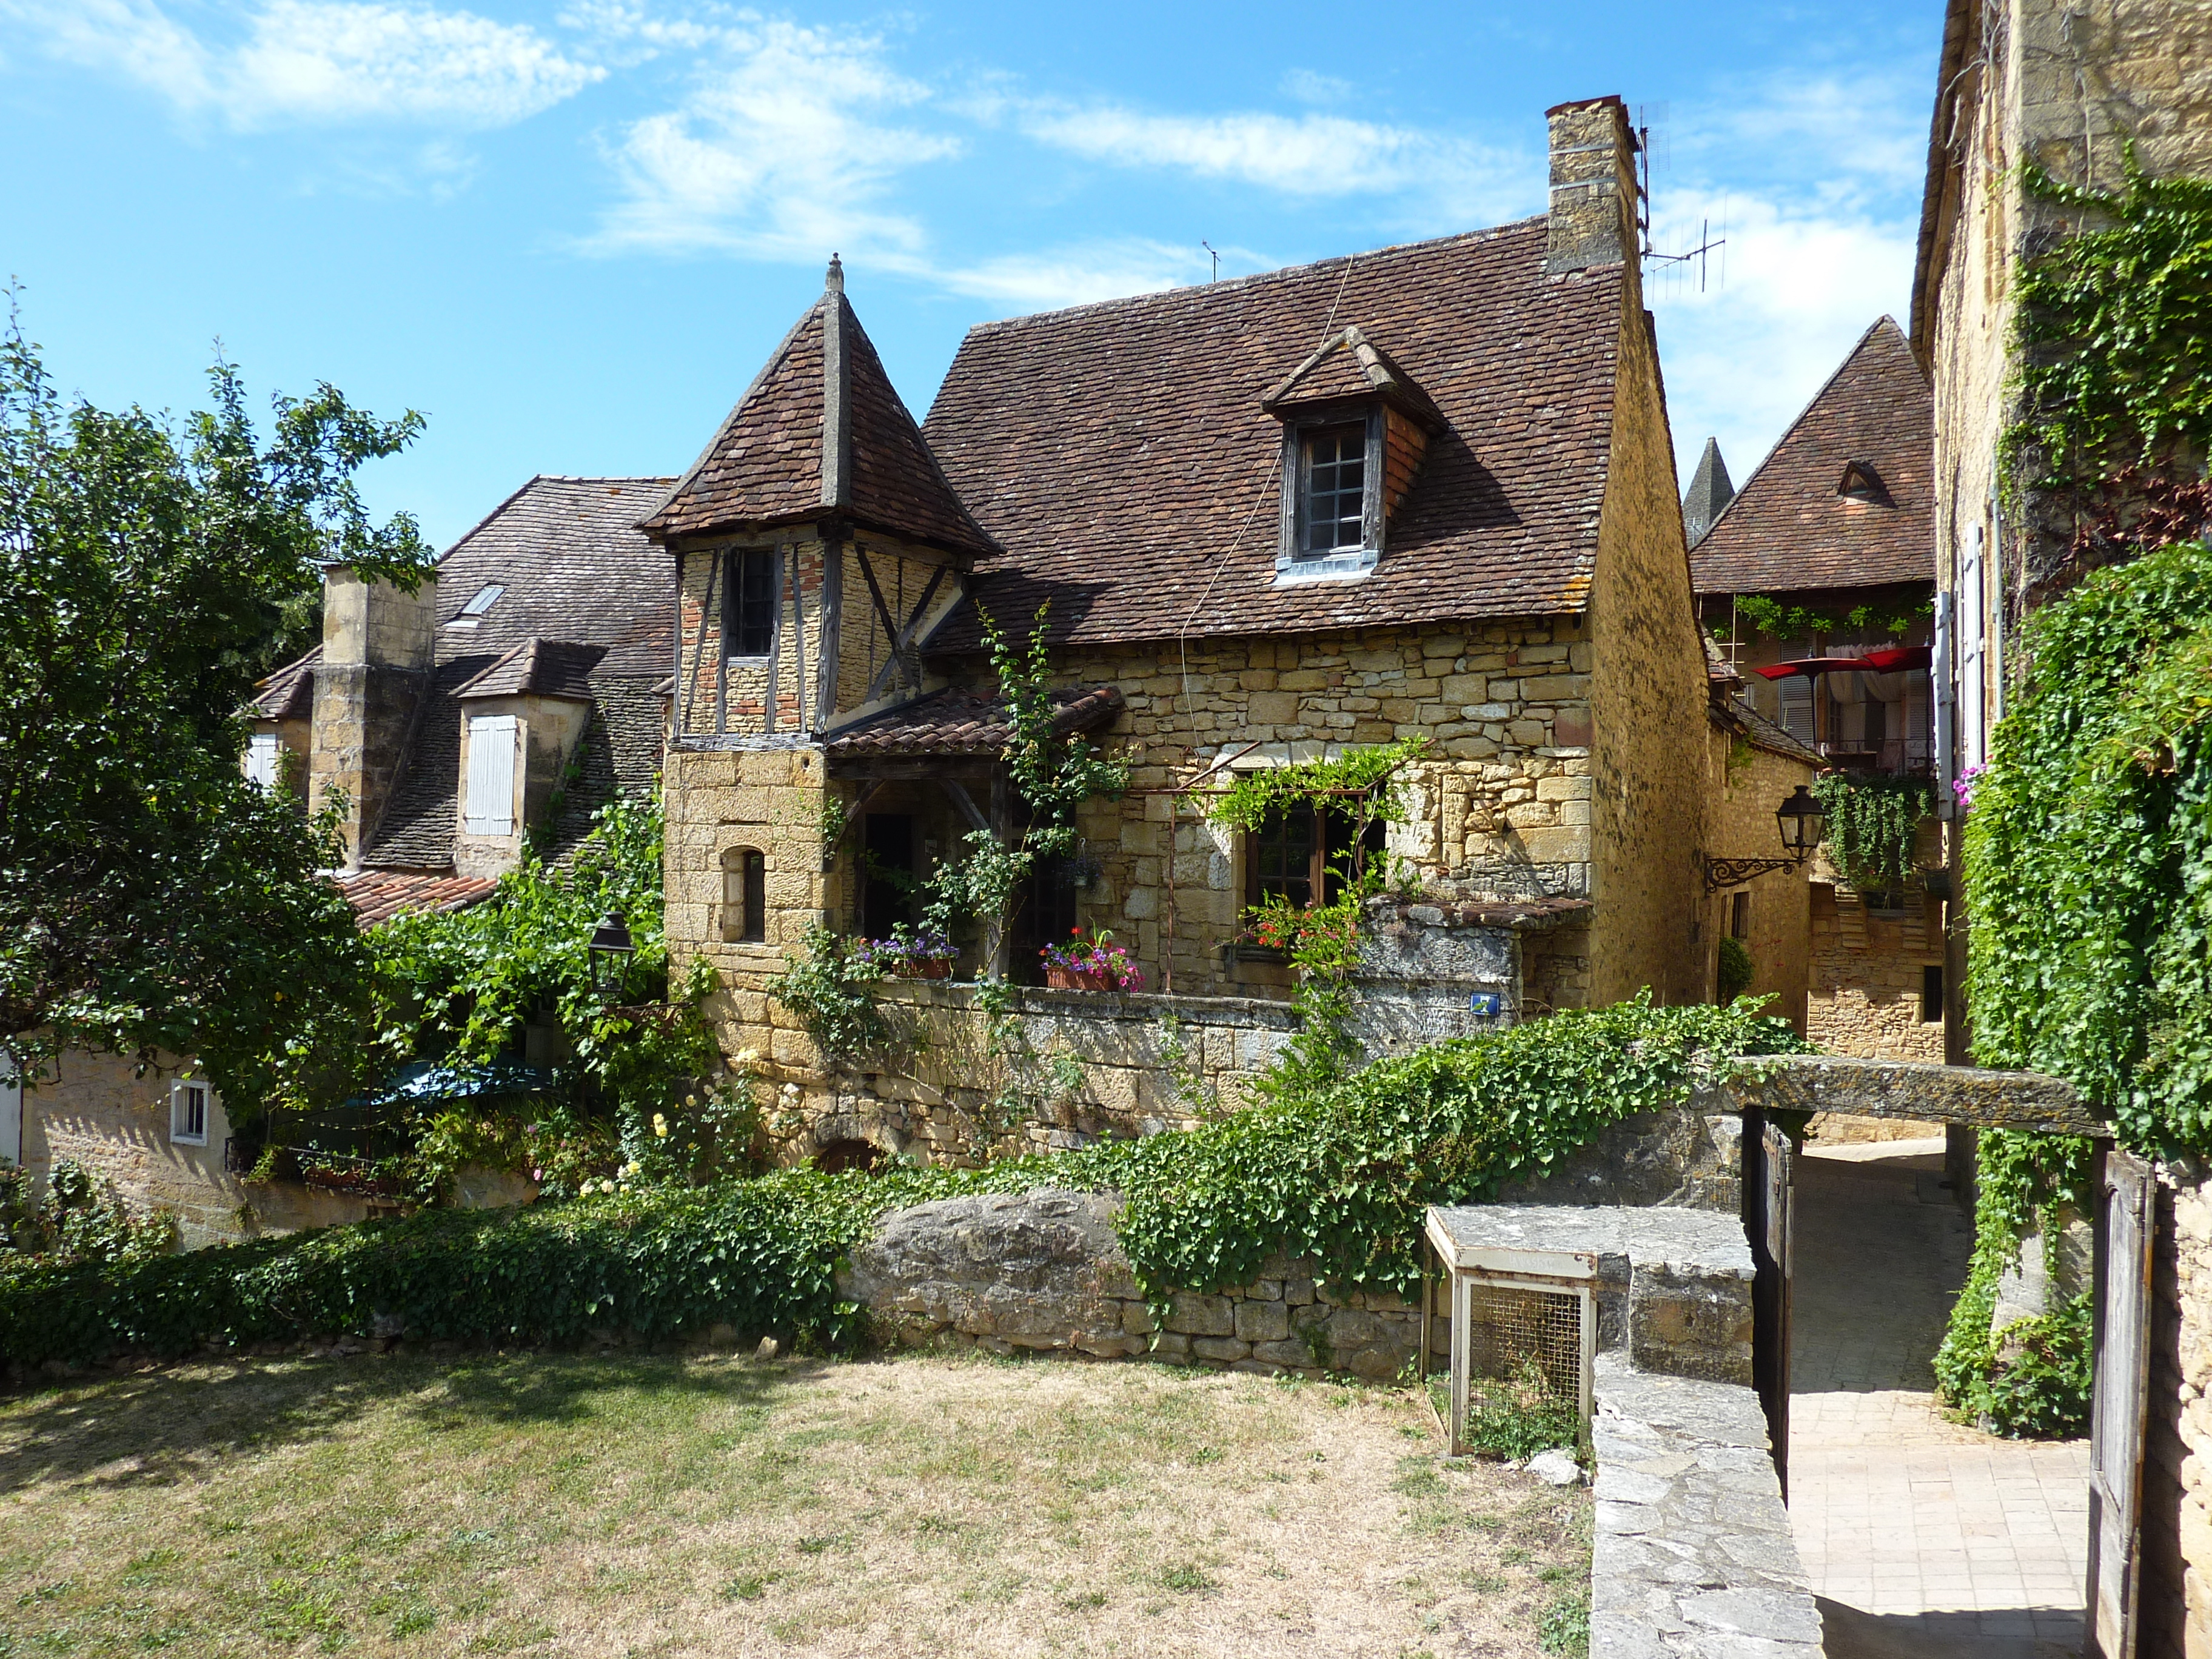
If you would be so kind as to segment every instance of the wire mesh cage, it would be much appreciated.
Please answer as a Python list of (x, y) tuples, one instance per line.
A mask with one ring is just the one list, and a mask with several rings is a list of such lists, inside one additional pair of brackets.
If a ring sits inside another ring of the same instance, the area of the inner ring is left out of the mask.
[[(1548, 1398), (1571, 1405), (1585, 1433), (1592, 1414), (1596, 1318), (1596, 1254), (1586, 1251), (1498, 1247), (1457, 1237), (1438, 1212), (1431, 1209), (1425, 1235), (1447, 1285), (1450, 1376), (1449, 1437), (1454, 1455), (1466, 1452), (1470, 1391), (1479, 1378), (1519, 1389), (1534, 1382)], [(1425, 1282), (1421, 1348), (1424, 1370), (1432, 1347), (1430, 1329), (1436, 1313), (1433, 1279)]]
[(1552, 1397), (1578, 1403), (1582, 1387), (1583, 1316), (1581, 1294), (1573, 1290), (1546, 1288), (1491, 1279), (1477, 1273), (1468, 1277), (1467, 1348), (1470, 1376), (1517, 1383), (1534, 1374)]

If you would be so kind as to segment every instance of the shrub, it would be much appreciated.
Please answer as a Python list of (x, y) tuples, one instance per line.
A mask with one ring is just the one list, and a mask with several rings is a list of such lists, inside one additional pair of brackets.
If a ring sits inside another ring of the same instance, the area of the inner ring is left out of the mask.
[(894, 1169), (880, 1174), (793, 1170), (706, 1188), (656, 1188), (494, 1212), (434, 1211), (141, 1264), (42, 1271), (0, 1285), (0, 1355), (19, 1364), (89, 1359), (118, 1349), (179, 1354), (210, 1340), (240, 1341), (400, 1327), (419, 1338), (562, 1342), (605, 1327), (657, 1340), (720, 1322), (749, 1331), (805, 1332), (834, 1346), (859, 1335), (858, 1310), (836, 1296), (836, 1265), (887, 1209), (957, 1194), (1056, 1186), (1123, 1194), (1121, 1237), (1139, 1283), (1152, 1299), (1249, 1282), (1270, 1255), (1304, 1257), (1348, 1285), (1409, 1291), (1419, 1282), (1415, 1243), (1425, 1206), (1484, 1199), (1506, 1181), (1546, 1173), (1609, 1123), (1728, 1079), (1763, 1054), (1803, 1048), (1784, 1024), (1757, 1016), (1755, 1004), (1656, 1009), (1644, 998), (1603, 1011), (1575, 1012), (1382, 1061), (1320, 1093), (1285, 1095), (1197, 1128), (967, 1170)]
[(1732, 1002), (1748, 989), (1755, 975), (1755, 964), (1747, 947), (1737, 939), (1724, 936), (1720, 942), (1717, 977), (1717, 1000), (1723, 1003)]

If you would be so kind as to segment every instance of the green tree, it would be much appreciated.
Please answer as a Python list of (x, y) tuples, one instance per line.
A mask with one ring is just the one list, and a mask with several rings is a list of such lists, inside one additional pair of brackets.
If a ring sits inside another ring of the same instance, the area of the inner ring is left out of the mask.
[(271, 1061), (303, 1028), (306, 1006), (330, 995), (354, 995), (366, 958), (346, 903), (315, 872), (337, 858), (328, 822), (310, 822), (288, 795), (263, 793), (242, 777), (240, 707), (325, 560), (411, 586), (432, 557), (408, 515), (374, 523), (353, 486), (362, 464), (404, 449), (422, 425), (416, 414), (381, 422), (324, 384), (307, 399), (274, 398), (270, 437), (256, 433), (238, 372), (221, 361), (210, 371), (213, 406), (176, 421), (134, 407), (115, 413), (58, 396), (34, 345), (13, 317), (0, 345), (0, 1034), (27, 1060), (71, 1046), (193, 1054), (234, 1108), (250, 1112), (270, 1086)]

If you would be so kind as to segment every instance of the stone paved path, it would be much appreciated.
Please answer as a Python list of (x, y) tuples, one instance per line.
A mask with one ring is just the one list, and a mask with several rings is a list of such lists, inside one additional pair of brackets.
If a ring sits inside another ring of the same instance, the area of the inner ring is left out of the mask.
[(1797, 1165), (1790, 1492), (1791, 1527), (1823, 1613), (1827, 1659), (2057, 1659), (2079, 1651), (2086, 1549), (2086, 1444), (2004, 1441), (1943, 1420), (1935, 1406), (1930, 1364), (1972, 1248), (1970, 1220), (1940, 1186), (1942, 1143), (1893, 1142), (1811, 1152)]

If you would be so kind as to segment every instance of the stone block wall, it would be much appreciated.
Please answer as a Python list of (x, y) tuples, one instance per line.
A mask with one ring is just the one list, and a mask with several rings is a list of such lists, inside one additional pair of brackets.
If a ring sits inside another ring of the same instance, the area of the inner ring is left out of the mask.
[(1804, 1034), (1826, 1052), (1872, 1059), (1942, 1061), (1945, 1058), (1945, 1023), (1922, 1019), (1923, 977), (1926, 968), (1944, 963), (1939, 906), (1916, 886), (1904, 893), (1904, 914), (1891, 917), (1869, 912), (1863, 896), (1845, 884), (1815, 881), (1810, 887), (1811, 963)]
[[(1311, 1376), (1336, 1370), (1382, 1381), (1399, 1375), (1420, 1349), (1420, 1306), (1391, 1292), (1332, 1285), (1308, 1262), (1274, 1257), (1251, 1283), (1211, 1293), (1176, 1293), (1159, 1317), (1146, 1304), (1114, 1231), (1121, 1201), (1115, 1195), (1042, 1188), (1021, 1194), (988, 1194), (941, 1200), (890, 1212), (839, 1273), (840, 1291), (872, 1311), (880, 1337), (911, 1345), (1054, 1352), (1098, 1359), (1150, 1357), (1211, 1368)], [(1607, 1249), (1597, 1341), (1604, 1352), (1626, 1352), (1639, 1368), (1746, 1385), (1750, 1376), (1749, 1268), (1700, 1271), (1694, 1249), (1680, 1261), (1637, 1261)], [(1431, 1328), (1432, 1353), (1449, 1354), (1448, 1307)], [(1654, 1212), (1588, 1211), (1601, 1232), (1610, 1216), (1653, 1222)]]
[[(1765, 1012), (1785, 1019), (1802, 1035), (1806, 1032), (1811, 896), (1802, 871), (1769, 872), (1741, 887), (1709, 895), (1705, 902), (1705, 942), (1717, 988), (1720, 939), (1733, 935), (1741, 909), (1744, 944), (1755, 970), (1747, 994), (1771, 997)], [(1709, 751), (1711, 795), (1704, 849), (1715, 857), (1773, 858), (1782, 854), (1774, 811), (1800, 785), (1809, 784), (1815, 772), (1809, 764), (1748, 744), (1724, 726), (1712, 731)]]
[[(1430, 754), (1405, 774), (1411, 821), (1392, 829), (1389, 847), (1428, 879), (1454, 880), (1502, 897), (1586, 895), (1590, 891), (1589, 642), (1581, 618), (1566, 615), (1430, 631), (1382, 628), (1286, 638), (1192, 640), (1184, 653), (1162, 653), (1154, 645), (1070, 647), (1055, 654), (1054, 670), (1066, 684), (1117, 685), (1127, 706), (1104, 740), (1108, 751), (1131, 763), (1134, 790), (1160, 789), (1191, 778), (1210, 763), (1256, 744), (1241, 767), (1317, 757), (1330, 744), (1368, 744), (1429, 737)], [(1091, 801), (1077, 827), (1103, 875), (1079, 901), (1085, 925), (1109, 929), (1133, 951), (1156, 988), (1171, 967), (1174, 990), (1183, 994), (1250, 994), (1257, 987), (1222, 957), (1245, 903), (1246, 872), (1240, 838), (1175, 808), (1172, 796), (1133, 793), (1118, 802)], [(988, 684), (981, 664), (966, 663), (954, 676), (962, 685)], [(1168, 872), (1173, 862), (1172, 930)]]
[(1710, 797), (1706, 665), (1693, 599), (1655, 337), (1641, 295), (1638, 262), (1631, 257), (1621, 264), (1621, 316), (1607, 489), (1600, 522), (1588, 628), (1595, 647), (1589, 692), (1594, 747), (1588, 771), (1593, 896), (1599, 901), (1591, 931), (1591, 1004), (1605, 1006), (1649, 986), (1662, 1004), (1698, 1002), (1709, 994), (1707, 964), (1713, 943), (1700, 937), (1702, 880), (1698, 862)]

